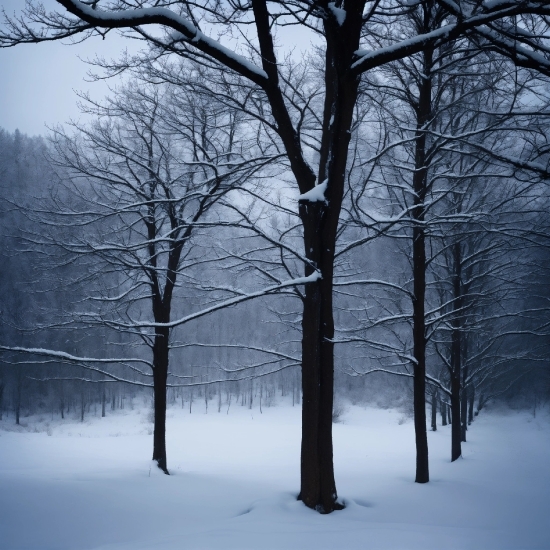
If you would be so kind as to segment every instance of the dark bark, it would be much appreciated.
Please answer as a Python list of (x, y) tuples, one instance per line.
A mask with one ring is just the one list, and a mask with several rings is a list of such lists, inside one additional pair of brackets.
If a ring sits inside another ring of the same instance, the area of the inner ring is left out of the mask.
[(59, 406), (61, 418), (64, 419), (65, 399), (65, 395), (64, 386), (63, 382), (59, 382)]
[(448, 424), (447, 417), (447, 404), (441, 400), (440, 403), (440, 408), (441, 416), (442, 426), (446, 426)]
[(437, 431), (437, 405), (438, 399), (437, 392), (433, 390), (431, 398), (431, 425), (432, 431)]
[(427, 265), (426, 259), (425, 206), (425, 201), (427, 193), (427, 143), (426, 126), (431, 117), (431, 107), (432, 81), (430, 77), (433, 54), (433, 50), (425, 50), (423, 57), (424, 65), (423, 69), (424, 75), (419, 86), (419, 92), (417, 110), (417, 125), (415, 145), (415, 171), (413, 177), (414, 205), (412, 216), (414, 225), (412, 234), (413, 242), (412, 258), (413, 270), (413, 337), (414, 373), (413, 388), (414, 416), (416, 451), (416, 473), (415, 482), (420, 483), (425, 483), (429, 481), (428, 446), (426, 424), (426, 335), (425, 312), (426, 275)]
[(457, 460), (461, 455), (461, 437), (460, 414), (460, 381), (459, 377), (453, 373), (451, 377), (451, 457), (451, 461)]
[(106, 416), (106, 391), (105, 386), (103, 383), (101, 389), (102, 393), (101, 398), (101, 414), (102, 418)]
[(468, 409), (468, 425), (469, 425), (473, 422), (474, 418), (474, 412), (475, 390), (475, 386), (472, 384), (470, 388), (469, 394)]
[(16, 382), (15, 401), (15, 417), (16, 425), (20, 425), (20, 418), (22, 395), (23, 377), (20, 369), (18, 369), (17, 374)]
[(461, 252), (460, 243), (458, 242), (453, 245), (453, 265), (454, 269), (453, 280), (453, 310), (455, 313), (452, 323), (451, 340), (451, 410), (452, 414), (451, 419), (452, 432), (451, 436), (452, 440), (451, 461), (457, 460), (461, 455), (461, 443), (462, 439), (461, 418), (461, 365), (462, 359), (461, 350), (462, 346), (460, 313), (462, 308), (461, 275)]
[(466, 381), (468, 373), (468, 371), (466, 364), (463, 369), (462, 383), (461, 404), (461, 441), (466, 442), (467, 423), (468, 411), (468, 389), (466, 385)]
[(475, 414), (477, 417), (485, 405), (486, 401), (485, 402), (485, 397), (483, 392), (481, 392), (479, 398), (478, 397), (478, 402)]
[[(425, 272), (426, 266), (424, 230), (419, 226), (414, 226), (413, 231), (413, 258), (414, 288), (413, 311), (413, 352), (415, 360), (414, 368), (413, 391), (414, 420), (416, 451), (416, 473), (415, 482), (420, 483), (425, 483), (429, 481), (428, 451), (426, 424), (426, 409), (425, 396), (426, 386), (425, 382), (426, 370), (425, 355), (426, 349), (425, 326)], [(423, 215), (416, 218), (420, 221)]]
[(166, 442), (166, 419), (167, 387), (168, 359), (169, 361), (168, 348), (169, 350), (168, 342), (169, 330), (164, 328), (157, 328), (156, 332), (153, 352), (154, 358), (153, 378), (154, 382), (154, 423), (153, 446), (153, 455), (152, 459), (157, 462), (158, 466), (165, 474), (169, 474), (167, 467)]
[[(155, 337), (153, 347), (153, 377), (154, 411), (153, 460), (157, 462), (159, 468), (168, 476), (166, 448), (166, 417), (167, 395), (167, 382), (169, 359), (169, 341), (170, 329), (158, 325), (155, 329)], [(169, 253), (164, 292), (162, 294), (156, 271), (157, 263), (156, 247), (153, 243), (156, 236), (156, 230), (154, 206), (150, 206), (150, 214), (146, 223), (148, 231), (148, 237), (152, 244), (149, 245), (149, 253), (150, 263), (153, 268), (150, 272), (150, 276), (152, 292), (152, 303), (153, 315), (156, 323), (167, 324), (170, 320), (172, 292), (176, 281), (176, 274), (183, 243), (176, 240)], [(177, 236), (177, 221), (172, 212), (171, 225), (175, 236)]]
[(84, 421), (85, 409), (85, 403), (86, 405), (84, 389), (82, 387), (80, 394), (80, 419), (82, 423)]

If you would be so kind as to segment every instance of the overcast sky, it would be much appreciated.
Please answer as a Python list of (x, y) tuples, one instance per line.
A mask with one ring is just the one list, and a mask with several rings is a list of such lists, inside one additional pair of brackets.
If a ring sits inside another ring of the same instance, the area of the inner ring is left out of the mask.
[[(94, 98), (99, 99), (108, 92), (108, 85), (104, 82), (90, 82), (87, 73), (91, 68), (81, 59), (92, 59), (96, 55), (107, 58), (118, 58), (125, 48), (137, 48), (136, 42), (121, 37), (114, 32), (110, 32), (104, 41), (97, 37), (75, 45), (69, 41), (24, 45), (6, 49), (0, 49), (0, 126), (11, 132), (18, 128), (22, 132), (30, 135), (47, 134), (47, 127), (79, 118), (77, 91), (89, 91)], [(308, 48), (313, 37), (294, 27), (290, 27), (281, 32), (279, 43), (284, 42), (285, 49), (297, 48), (297, 57)], [(24, 3), (23, 0), (0, 0), (0, 4), (9, 15), (20, 11)], [(41, 0), (48, 9), (56, 6), (55, 0)], [(117, 82), (110, 81), (109, 85), (113, 85)]]
[(75, 91), (89, 90), (95, 97), (102, 97), (107, 89), (104, 83), (89, 83), (84, 81), (88, 67), (79, 59), (77, 55), (89, 56), (90, 47), (76, 46), (64, 46), (58, 42), (31, 46), (27, 45), (7, 50), (0, 50), (0, 78), (2, 82), (0, 86), (0, 126), (12, 132), (18, 127), (23, 133), (34, 134), (43, 133), (47, 130), (45, 126), (65, 121), (72, 117), (78, 117), (77, 98)]
[[(89, 91), (95, 97), (101, 98), (107, 91), (107, 85), (103, 83), (92, 83), (84, 81), (89, 68), (79, 57), (86, 59), (93, 58), (95, 54), (109, 58), (117, 58), (129, 42), (111, 32), (104, 41), (96, 37), (81, 44), (71, 45), (69, 41), (24, 45), (6, 49), (0, 49), (0, 126), (12, 132), (17, 128), (22, 132), (33, 135), (47, 133), (46, 125), (52, 125), (79, 117), (76, 91)], [(24, 0), (0, 0), (2, 6), (9, 15), (21, 9)], [(44, 3), (50, 7), (54, 3), (49, 0)]]

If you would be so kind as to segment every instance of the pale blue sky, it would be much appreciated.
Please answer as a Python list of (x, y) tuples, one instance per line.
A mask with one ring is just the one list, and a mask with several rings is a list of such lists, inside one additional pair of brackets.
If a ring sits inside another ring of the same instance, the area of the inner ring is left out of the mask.
[[(84, 81), (89, 67), (78, 57), (91, 58), (97, 53), (108, 58), (118, 57), (129, 42), (112, 33), (104, 40), (95, 38), (76, 45), (58, 42), (24, 45), (6, 49), (0, 49), (0, 126), (11, 132), (18, 128), (23, 132), (31, 135), (47, 133), (46, 125), (52, 125), (79, 117), (79, 111), (76, 104), (78, 99), (75, 91), (87, 90), (96, 97), (102, 97), (107, 91), (106, 83), (91, 83)], [(9, 15), (22, 8), (23, 0), (0, 0), (1, 5)], [(51, 0), (43, 3), (50, 6), (54, 4)]]
[[(12, 132), (17, 128), (22, 132), (30, 135), (45, 134), (49, 131), (46, 127), (80, 118), (75, 91), (89, 91), (92, 96), (99, 99), (109, 92), (106, 82), (86, 82), (87, 73), (90, 68), (79, 57), (83, 59), (93, 58), (96, 54), (106, 58), (118, 58), (125, 48), (137, 48), (136, 42), (119, 36), (116, 32), (110, 32), (104, 41), (97, 37), (73, 46), (70, 41), (23, 45), (7, 49), (0, 49), (0, 127)], [(290, 49), (296, 45), (299, 50), (297, 57), (308, 48), (313, 36), (302, 29), (291, 27), (280, 31), (279, 35), (286, 48)], [(10, 15), (22, 9), (25, 0), (0, 0), (0, 5)], [(41, 0), (48, 9), (57, 5), (54, 0)], [(117, 84), (113, 80), (110, 85)]]

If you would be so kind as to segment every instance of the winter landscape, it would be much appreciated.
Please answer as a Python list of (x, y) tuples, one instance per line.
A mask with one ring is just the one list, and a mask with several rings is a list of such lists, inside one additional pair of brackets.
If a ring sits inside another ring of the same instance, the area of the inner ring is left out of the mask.
[(57, 0), (3, 0), (0, 13), (0, 497), (0, 550), (147, 549), (550, 549), (550, 113), (550, 4), (543, 0)]
[(104, 418), (93, 416), (82, 424), (77, 417), (61, 422), (46, 415), (25, 419), (26, 426), (15, 430), (10, 419), (4, 419), (0, 436), (0, 547), (7, 549), (164, 549), (301, 549), (305, 548), (392, 549), (542, 549), (550, 547), (550, 530), (548, 526), (550, 473), (546, 463), (550, 452), (550, 423), (548, 414), (494, 409), (479, 416), (473, 424), (461, 460), (450, 462), (450, 427), (440, 427), (429, 435), (431, 475), (430, 484), (414, 484), (414, 433), (411, 419), (398, 410), (348, 405), (334, 428), (335, 472), (345, 509), (326, 517), (306, 508), (296, 499), (299, 478), (300, 408), (283, 399), (277, 406), (250, 409), (239, 404), (217, 414), (213, 403), (207, 415), (200, 402), (191, 414), (175, 404), (167, 411), (171, 476), (164, 476), (148, 459), (152, 425), (145, 409), (115, 411)]

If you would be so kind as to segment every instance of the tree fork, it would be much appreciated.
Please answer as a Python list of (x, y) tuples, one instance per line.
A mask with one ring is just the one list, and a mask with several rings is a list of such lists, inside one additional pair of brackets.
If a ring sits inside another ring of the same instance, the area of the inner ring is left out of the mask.
[(334, 352), (333, 279), (336, 238), (344, 190), (346, 169), (354, 108), (356, 103), (359, 78), (350, 71), (354, 53), (359, 46), (363, 0), (349, 6), (344, 24), (328, 18), (324, 21), (327, 44), (325, 64), (326, 91), (323, 116), (323, 133), (321, 142), (318, 181), (326, 184), (325, 201), (299, 201), (300, 216), (304, 229), (304, 244), (306, 256), (312, 263), (305, 268), (306, 276), (312, 273), (315, 265), (323, 277), (315, 283), (307, 285), (304, 296), (302, 355), (302, 384), (303, 388), (302, 425), (301, 488), (299, 498), (308, 506), (322, 513), (329, 513), (344, 507), (337, 502), (337, 496), (333, 464), (332, 423), (334, 380)]

